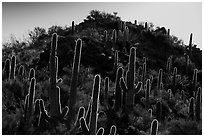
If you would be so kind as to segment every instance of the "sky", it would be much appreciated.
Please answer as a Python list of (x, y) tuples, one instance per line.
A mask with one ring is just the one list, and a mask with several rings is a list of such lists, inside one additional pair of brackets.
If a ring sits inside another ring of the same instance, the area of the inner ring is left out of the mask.
[(156, 26), (170, 28), (172, 34), (183, 40), (186, 46), (189, 42), (190, 33), (193, 33), (193, 43), (197, 45), (200, 48), (202, 48), (202, 3), (200, 2), (140, 2), (80, 2), (60, 2), (56, 3), (50, 2), (45, 3), (39, 2), (8, 2), (2, 2), (2, 42), (7, 42), (10, 38), (11, 35), (14, 35), (17, 39), (22, 40), (23, 38), (28, 36), (28, 32), (36, 27), (42, 27), (47, 29), (53, 25), (59, 25), (63, 27), (66, 25), (70, 27), (73, 20), (77, 24), (81, 22), (88, 16), (89, 12), (93, 9), (108, 13), (118, 12), (118, 16), (120, 16), (122, 20), (127, 21), (131, 21), (133, 24), (135, 19), (139, 22), (152, 22)]

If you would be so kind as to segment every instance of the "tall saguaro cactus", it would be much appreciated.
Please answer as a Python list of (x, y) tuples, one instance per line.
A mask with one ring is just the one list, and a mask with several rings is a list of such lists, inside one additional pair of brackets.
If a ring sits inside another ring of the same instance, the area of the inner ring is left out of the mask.
[(122, 106), (122, 91), (120, 85), (120, 79), (123, 75), (123, 68), (121, 67), (119, 68), (118, 69), (116, 75), (115, 91), (115, 111), (118, 111)]
[(158, 129), (158, 120), (156, 119), (154, 119), (151, 124), (151, 129), (150, 134), (153, 135), (157, 135)]
[(150, 79), (147, 79), (146, 84), (145, 97), (145, 107), (147, 111), (149, 108), (149, 98), (150, 92), (151, 88), (150, 90), (151, 86)]
[(135, 70), (136, 66), (135, 68), (136, 56), (136, 50), (133, 46), (130, 50), (129, 61), (129, 65), (128, 70), (126, 74), (126, 81), (125, 83), (123, 76), (120, 81), (121, 87), (123, 91), (123, 93), (126, 97), (126, 106), (132, 106), (134, 102), (134, 95), (139, 92), (142, 86), (142, 82), (139, 82), (135, 87)]
[(201, 88), (199, 87), (196, 95), (196, 99), (195, 110), (195, 115), (196, 121), (202, 120), (201, 119), (200, 115), (201, 113), (201, 103), (202, 105), (201, 98)]
[(55, 32), (52, 36), (51, 50), (50, 57), (49, 67), (50, 67), (50, 96), (49, 96), (51, 108), (50, 106), (50, 113), (51, 117), (59, 117), (60, 115), (60, 108), (58, 107), (59, 97), (58, 92), (56, 88), (57, 74), (56, 56), (56, 52), (57, 48), (58, 37), (56, 33)]
[(72, 23), (72, 36), (75, 32), (75, 24), (73, 20)]
[(10, 79), (15, 79), (15, 75), (16, 65), (16, 56), (14, 54), (11, 59), (11, 67), (10, 71), (11, 69), (10, 75)]
[(191, 32), (190, 36), (189, 45), (189, 56), (191, 60), (192, 58), (192, 40), (193, 34)]
[(70, 92), (69, 108), (69, 116), (72, 120), (74, 114), (74, 110), (76, 102), (77, 92), (77, 87), (78, 75), (80, 64), (81, 56), (82, 44), (82, 40), (80, 39), (79, 38), (76, 42), (75, 52), (73, 64), (72, 73), (71, 83)]
[(7, 59), (5, 63), (4, 70), (6, 80), (7, 79), (9, 79), (10, 71), (11, 67), (10, 66), (10, 59)]
[(32, 78), (30, 82), (29, 92), (26, 98), (26, 105), (24, 106), (27, 106), (25, 110), (25, 115), (26, 113), (25, 117), (27, 122), (29, 122), (32, 115), (33, 114), (34, 106), (35, 91), (35, 88), (36, 82), (35, 78)]

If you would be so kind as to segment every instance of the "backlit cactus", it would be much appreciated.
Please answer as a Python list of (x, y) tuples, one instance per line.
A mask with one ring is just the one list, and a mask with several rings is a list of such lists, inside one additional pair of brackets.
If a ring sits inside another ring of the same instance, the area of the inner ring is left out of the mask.
[(11, 65), (10, 63), (11, 67), (10, 72), (10, 77), (9, 75), (10, 79), (15, 79), (16, 63), (16, 56), (14, 54), (11, 59)]
[(151, 86), (150, 79), (148, 79), (146, 80), (146, 84), (145, 97), (145, 107), (147, 111), (149, 108), (149, 104), (150, 106), (149, 102), (150, 104), (149, 99), (150, 92), (151, 88), (150, 90)]
[(201, 88), (199, 87), (197, 91), (196, 97), (195, 108), (195, 115), (196, 121), (200, 121), (201, 119), (201, 103), (202, 105), (201, 98)]
[(190, 99), (189, 112), (189, 117), (191, 120), (195, 120), (195, 108), (194, 103), (195, 105), (194, 101), (194, 97), (191, 97)]
[(35, 71), (32, 67), (29, 72), (29, 76), (28, 80), (31, 81), (32, 78), (35, 77)]
[(151, 129), (150, 134), (153, 135), (157, 135), (158, 133), (158, 120), (156, 119), (154, 119), (151, 124)]
[(72, 36), (75, 32), (75, 24), (73, 20), (72, 23)]
[(5, 63), (4, 70), (3, 72), (5, 73), (5, 79), (9, 79), (10, 71), (11, 70), (10, 63), (10, 59), (7, 59)]

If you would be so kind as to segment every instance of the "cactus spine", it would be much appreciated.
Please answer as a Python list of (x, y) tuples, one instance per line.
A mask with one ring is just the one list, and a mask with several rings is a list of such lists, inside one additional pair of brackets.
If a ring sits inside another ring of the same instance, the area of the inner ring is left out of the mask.
[(157, 135), (158, 129), (158, 120), (156, 119), (154, 119), (151, 124), (151, 129), (150, 134), (153, 135)]

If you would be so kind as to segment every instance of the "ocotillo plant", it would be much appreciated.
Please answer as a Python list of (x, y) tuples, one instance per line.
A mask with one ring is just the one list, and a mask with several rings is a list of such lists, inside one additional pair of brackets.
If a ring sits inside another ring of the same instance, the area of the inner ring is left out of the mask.
[(72, 36), (75, 32), (75, 25), (73, 20), (72, 23)]
[(142, 86), (142, 82), (139, 82), (136, 87), (135, 84), (135, 70), (136, 66), (135, 68), (136, 52), (136, 50), (133, 46), (130, 50), (129, 61), (129, 65), (128, 70), (126, 74), (126, 81), (125, 83), (123, 76), (120, 81), (121, 87), (123, 91), (123, 93), (127, 95), (126, 98), (126, 106), (133, 106), (134, 100), (134, 95), (139, 92)]
[(51, 105), (50, 110), (50, 116), (53, 117), (59, 117), (60, 115), (59, 101), (59, 97), (58, 93), (59, 94), (56, 88), (57, 74), (57, 68), (58, 70), (56, 63), (56, 55), (57, 47), (58, 37), (56, 33), (55, 32), (52, 36), (52, 38), (50, 58), (49, 66), (50, 70), (50, 91), (49, 93), (50, 107)]
[(197, 91), (196, 100), (195, 109), (195, 113), (196, 121), (200, 121), (201, 119), (200, 114), (201, 116), (201, 103), (202, 105), (201, 98), (201, 88), (199, 87)]
[(94, 135), (98, 132), (96, 132), (97, 126), (98, 105), (98, 102), (100, 90), (100, 82), (101, 80), (100, 75), (96, 75), (94, 79), (94, 81), (92, 93), (92, 101), (93, 99), (91, 107), (90, 120), (90, 127), (88, 128), (85, 118), (82, 117), (80, 120), (80, 125), (84, 134), (87, 134)]
[(11, 67), (10, 66), (10, 59), (7, 59), (5, 63), (4, 70), (5, 75), (5, 79), (9, 79), (10, 71)]
[(115, 107), (114, 105), (115, 111), (119, 111), (122, 106), (122, 90), (120, 86), (120, 78), (123, 77), (123, 68), (121, 67), (117, 69), (116, 77), (115, 88)]
[(195, 113), (194, 101), (194, 97), (191, 97), (190, 99), (189, 112), (189, 118), (193, 120), (195, 119), (195, 115), (194, 111)]
[(78, 76), (80, 64), (81, 56), (82, 44), (82, 40), (80, 39), (79, 38), (76, 42), (75, 52), (73, 64), (72, 73), (71, 83), (70, 92), (69, 108), (69, 117), (68, 122), (73, 118), (75, 105), (76, 104), (77, 90), (77, 86)]
[(14, 54), (11, 59), (11, 70), (10, 68), (11, 72), (10, 70), (10, 77), (9, 75), (10, 79), (15, 79), (15, 75), (16, 65), (16, 56)]
[(150, 134), (153, 135), (157, 135), (158, 129), (158, 120), (156, 119), (154, 119), (151, 124), (151, 129)]
[(192, 58), (192, 40), (193, 34), (191, 32), (190, 36), (189, 45), (189, 56), (191, 60)]
[(25, 102), (29, 104), (24, 105), (27, 106), (26, 110), (25, 110), (26, 112), (25, 115), (26, 113), (25, 117), (27, 122), (30, 122), (31, 117), (33, 113), (34, 108), (34, 104), (35, 92), (35, 88), (36, 82), (35, 78), (32, 78), (30, 82), (29, 91), (27, 98)]
[(147, 79), (146, 84), (145, 97), (145, 107), (147, 111), (149, 108), (149, 102), (150, 104), (149, 100), (150, 90), (151, 86), (150, 79)]

